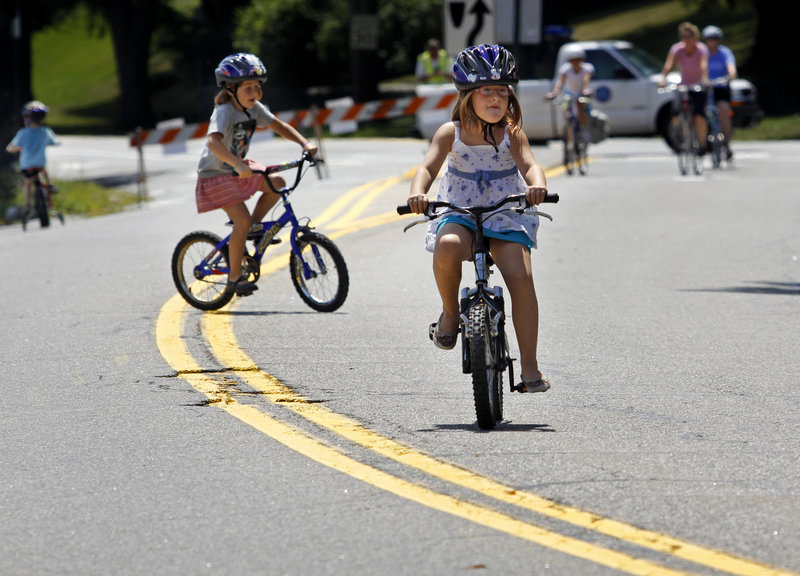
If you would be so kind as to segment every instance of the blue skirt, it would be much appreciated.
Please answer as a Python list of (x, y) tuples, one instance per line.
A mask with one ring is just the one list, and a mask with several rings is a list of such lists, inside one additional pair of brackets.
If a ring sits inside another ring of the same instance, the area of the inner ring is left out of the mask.
[[(513, 231), (499, 232), (488, 229), (484, 227), (484, 236), (522, 244), (530, 250), (533, 246), (533, 243), (527, 234), (521, 231)], [(463, 226), (474, 232), (476, 228), (475, 222), (467, 217), (456, 215), (451, 215), (443, 217), (439, 222), (437, 228), (437, 235), (442, 226), (448, 223), (455, 223)]]

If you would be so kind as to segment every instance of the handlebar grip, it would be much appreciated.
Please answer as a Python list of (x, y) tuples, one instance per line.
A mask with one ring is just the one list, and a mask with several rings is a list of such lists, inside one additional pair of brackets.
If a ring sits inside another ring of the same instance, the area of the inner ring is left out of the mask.
[(411, 208), (406, 204), (407, 205), (401, 205), (397, 206), (397, 211), (398, 215), (402, 215), (411, 214), (412, 212)]
[(555, 203), (559, 202), (559, 194), (557, 193), (551, 193), (546, 195), (543, 201), (545, 203)]

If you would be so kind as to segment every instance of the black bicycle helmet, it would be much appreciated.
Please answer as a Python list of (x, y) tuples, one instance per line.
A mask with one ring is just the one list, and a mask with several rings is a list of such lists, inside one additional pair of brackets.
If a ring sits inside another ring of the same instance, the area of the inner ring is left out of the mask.
[(514, 57), (508, 50), (499, 45), (484, 44), (470, 47), (460, 52), (453, 63), (451, 76), (455, 85), (459, 90), (468, 90), (487, 85), (505, 85), (516, 86), (519, 80), (518, 71)]
[(48, 107), (40, 101), (33, 100), (25, 104), (22, 110), (22, 115), (35, 121), (38, 122), (42, 121), (45, 117), (48, 111)]
[(215, 70), (215, 74), (217, 86), (222, 87), (229, 83), (236, 83), (248, 80), (256, 80), (263, 84), (267, 79), (267, 70), (262, 62), (257, 56), (247, 53), (237, 53), (224, 58)]

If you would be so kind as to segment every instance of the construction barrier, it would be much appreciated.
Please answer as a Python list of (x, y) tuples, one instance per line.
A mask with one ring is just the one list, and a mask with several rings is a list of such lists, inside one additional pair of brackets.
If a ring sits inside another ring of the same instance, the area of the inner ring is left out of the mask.
[[(281, 112), (275, 115), (296, 128), (305, 128), (353, 121), (357, 122), (384, 119), (416, 114), (425, 111), (450, 109), (458, 94), (454, 92), (443, 96), (427, 97), (420, 96), (381, 100), (344, 106), (335, 106), (328, 108)], [(138, 130), (130, 135), (130, 147), (138, 147), (156, 144), (166, 145), (178, 143), (191, 139), (206, 137), (209, 123), (206, 122), (179, 127), (145, 130)]]

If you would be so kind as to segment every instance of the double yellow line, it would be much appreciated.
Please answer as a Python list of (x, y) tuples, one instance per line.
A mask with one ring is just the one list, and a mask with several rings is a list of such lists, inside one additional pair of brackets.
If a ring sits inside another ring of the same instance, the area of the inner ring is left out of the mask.
[[(573, 507), (563, 505), (506, 485), (463, 468), (437, 459), (369, 430), (356, 421), (310, 401), (259, 368), (238, 345), (229, 313), (206, 313), (201, 316), (201, 328), (206, 342), (224, 369), (211, 374), (195, 361), (184, 344), (183, 329), (189, 308), (177, 294), (164, 304), (158, 318), (156, 328), (157, 343), (162, 354), (178, 375), (207, 397), (212, 404), (292, 449), (322, 464), (411, 501), (591, 562), (636, 575), (668, 575), (687, 574), (643, 559), (561, 534), (482, 505), (456, 498), (407, 481), (363, 463), (258, 409), (255, 405), (240, 403), (226, 376), (234, 375), (272, 403), (375, 453), (453, 485), (465, 488), (492, 499), (694, 563), (741, 576), (777, 576), (791, 573), (719, 551), (709, 549), (656, 532), (645, 530)], [(367, 206), (384, 190), (411, 176), (406, 175), (373, 183), (352, 190), (315, 220), (337, 228), (341, 235), (396, 218), (395, 213), (360, 219)], [(265, 264), (262, 276), (282, 268), (288, 259), (278, 258)], [(343, 216), (334, 220), (341, 207), (353, 205)]]

